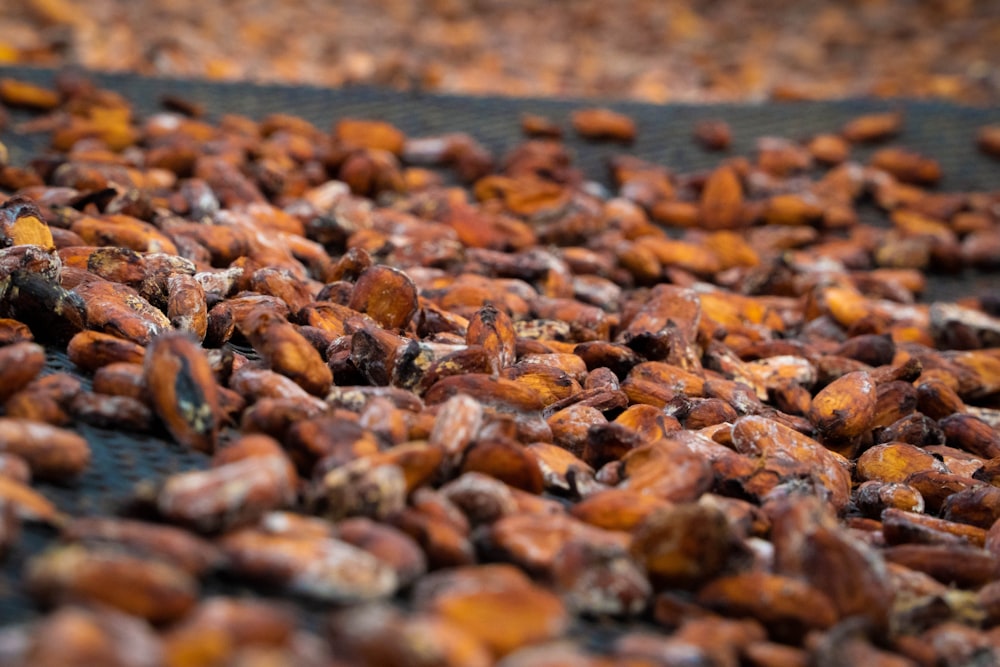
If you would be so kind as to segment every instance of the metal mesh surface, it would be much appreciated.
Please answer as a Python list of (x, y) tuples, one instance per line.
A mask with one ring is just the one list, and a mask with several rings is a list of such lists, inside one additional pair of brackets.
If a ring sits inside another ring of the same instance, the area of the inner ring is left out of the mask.
[[(978, 126), (1000, 122), (1000, 109), (964, 108), (940, 102), (858, 100), (760, 105), (681, 105), (661, 106), (637, 103), (607, 103), (610, 107), (630, 115), (638, 123), (638, 139), (632, 146), (588, 142), (575, 136), (569, 128), (569, 114), (574, 109), (595, 105), (594, 101), (424, 95), (365, 88), (332, 90), (307, 87), (265, 86), (154, 79), (131, 75), (94, 75), (95, 81), (130, 98), (140, 116), (159, 110), (163, 95), (174, 95), (204, 105), (211, 120), (225, 113), (240, 113), (257, 119), (276, 112), (296, 114), (324, 129), (343, 116), (389, 120), (411, 136), (457, 131), (469, 132), (499, 156), (521, 141), (520, 115), (527, 112), (546, 115), (566, 127), (566, 142), (575, 154), (575, 164), (591, 179), (608, 185), (607, 159), (624, 151), (684, 173), (709, 168), (718, 163), (721, 155), (705, 152), (691, 140), (694, 122), (713, 117), (729, 122), (735, 140), (726, 155), (753, 155), (756, 139), (767, 135), (798, 138), (835, 130), (855, 115), (896, 108), (906, 113), (905, 129), (895, 143), (939, 159), (945, 175), (941, 190), (1000, 189), (1000, 163), (977, 152), (973, 141)], [(71, 485), (35, 484), (62, 510), (75, 516), (117, 513), (132, 495), (137, 482), (161, 480), (170, 473), (205, 466), (206, 457), (156, 436), (116, 432), (82, 425), (78, 427), (93, 448), (93, 461), (88, 471)], [(48, 529), (26, 525), (18, 545), (0, 563), (0, 625), (30, 619), (40, 613), (20, 587), (26, 560), (53, 540), (55, 534)], [(928, 298), (939, 299), (992, 292), (1000, 287), (998, 275), (970, 274), (932, 277)], [(22, 164), (46, 150), (47, 136), (17, 134), (10, 129), (30, 115), (13, 111), (10, 125), (0, 136), (15, 164)], [(53, 71), (27, 68), (0, 68), (0, 74), (43, 83), (51, 82)], [(79, 374), (63, 353), (52, 351), (47, 372), (65, 370)], [(223, 581), (208, 581), (205, 590), (244, 593), (242, 587)], [(872, 149), (858, 148), (853, 155), (863, 160)], [(599, 629), (590, 628), (586, 634), (601, 635)]]
[[(756, 104), (656, 105), (633, 102), (608, 102), (604, 105), (630, 115), (638, 124), (638, 138), (632, 146), (588, 142), (567, 131), (566, 142), (575, 152), (575, 163), (592, 179), (607, 182), (607, 157), (624, 151), (683, 172), (713, 167), (720, 155), (703, 151), (690, 138), (695, 121), (716, 117), (730, 123), (734, 135), (729, 155), (752, 154), (758, 137), (777, 136), (795, 139), (833, 131), (858, 114), (895, 109), (905, 111), (905, 129), (895, 142), (939, 159), (945, 175), (941, 189), (979, 189), (1000, 187), (1000, 162), (978, 153), (973, 144), (978, 126), (1000, 122), (1000, 108), (969, 108), (943, 102), (857, 99), (838, 101)], [(163, 95), (175, 95), (203, 105), (213, 119), (224, 113), (240, 113), (255, 118), (278, 112), (298, 115), (325, 129), (341, 117), (381, 119), (393, 123), (412, 136), (453, 131), (467, 131), (499, 155), (522, 140), (519, 122), (522, 113), (544, 114), (569, 128), (568, 116), (575, 109), (602, 104), (594, 101), (492, 97), (466, 97), (399, 92), (360, 87), (333, 90), (302, 86), (257, 85), (159, 79), (123, 74), (95, 74), (94, 79), (102, 85), (128, 96), (141, 116), (159, 110)], [(16, 136), (8, 131), (2, 135), (15, 161), (26, 159), (45, 145), (44, 136)], [(54, 76), (50, 70), (0, 67), (0, 74), (46, 83)], [(854, 156), (864, 160), (871, 149), (857, 148)]]

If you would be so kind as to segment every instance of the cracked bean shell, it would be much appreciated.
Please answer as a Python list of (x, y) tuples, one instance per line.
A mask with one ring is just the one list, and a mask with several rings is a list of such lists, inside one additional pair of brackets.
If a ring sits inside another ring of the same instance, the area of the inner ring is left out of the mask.
[(395, 330), (405, 328), (418, 310), (418, 295), (416, 286), (410, 278), (400, 270), (382, 265), (377, 265), (365, 269), (357, 279), (348, 304), (349, 307), (372, 318), (385, 328)]
[(239, 325), (241, 331), (272, 370), (292, 380), (310, 394), (323, 397), (329, 389), (333, 379), (331, 370), (320, 354), (301, 333), (281, 315), (274, 313), (266, 304), (252, 309)]
[(904, 482), (912, 474), (927, 471), (948, 472), (943, 463), (922, 448), (901, 441), (877, 445), (865, 451), (857, 460), (855, 473), (858, 478), (864, 480), (877, 480), (881, 482)]
[(842, 376), (828, 385), (813, 397), (808, 416), (816, 425), (821, 435), (825, 438), (833, 440), (851, 439), (860, 435), (869, 428), (874, 418), (877, 399), (876, 386), (867, 372), (855, 371)]
[(735, 450), (743, 454), (762, 457), (776, 463), (790, 459), (795, 462), (809, 467), (811, 474), (831, 493), (831, 502), (838, 511), (846, 507), (851, 489), (851, 479), (848, 461), (843, 457), (824, 448), (821, 444), (786, 425), (760, 416), (745, 416), (736, 421), (732, 428), (732, 438)]
[(206, 453), (214, 452), (218, 435), (219, 421), (219, 402), (217, 385), (208, 360), (203, 351), (186, 333), (169, 333), (157, 337), (148, 347), (144, 361), (144, 378), (152, 407), (174, 438), (180, 443)]

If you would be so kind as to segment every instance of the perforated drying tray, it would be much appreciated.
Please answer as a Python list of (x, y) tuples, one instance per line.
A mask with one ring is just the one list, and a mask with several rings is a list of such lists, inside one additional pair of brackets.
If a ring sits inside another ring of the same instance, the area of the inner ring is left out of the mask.
[[(981, 125), (1000, 122), (1000, 109), (965, 108), (941, 102), (861, 100), (754, 105), (653, 105), (640, 103), (431, 95), (362, 88), (331, 90), (312, 87), (216, 83), (159, 79), (123, 74), (98, 74), (93, 77), (101, 85), (126, 95), (140, 116), (159, 110), (163, 95), (173, 95), (204, 105), (211, 120), (225, 113), (241, 113), (256, 119), (278, 111), (301, 116), (324, 129), (343, 116), (388, 120), (412, 136), (455, 131), (467, 131), (500, 156), (523, 139), (518, 121), (524, 112), (543, 114), (563, 124), (576, 164), (590, 178), (608, 185), (607, 159), (623, 151), (686, 173), (717, 165), (721, 155), (704, 152), (690, 139), (694, 122), (706, 118), (721, 118), (731, 125), (735, 141), (727, 155), (753, 155), (756, 139), (766, 135), (803, 139), (819, 132), (835, 130), (857, 114), (897, 108), (905, 113), (905, 130), (895, 142), (938, 159), (946, 175), (940, 187), (949, 190), (1000, 189), (1000, 163), (975, 151), (974, 134)], [(205, 457), (161, 438), (79, 426), (93, 448), (93, 461), (87, 472), (73, 484), (63, 486), (41, 483), (35, 485), (64, 511), (74, 515), (108, 515), (121, 510), (140, 481), (158, 480), (173, 472), (205, 466)], [(31, 619), (40, 613), (21, 588), (22, 569), (28, 558), (54, 539), (54, 532), (28, 525), (17, 547), (0, 562), (0, 625)], [(568, 129), (570, 111), (597, 103), (629, 114), (638, 123), (638, 140), (629, 147), (581, 140)], [(995, 275), (966, 273), (958, 276), (933, 276), (927, 298), (940, 299), (998, 290), (1000, 278)], [(10, 128), (29, 115), (14, 111), (9, 128), (0, 134), (15, 164), (23, 164), (46, 149), (46, 135), (15, 135)], [(29, 68), (0, 68), (0, 74), (46, 84), (55, 76), (51, 70)], [(47, 372), (77, 371), (62, 352), (51, 351)], [(234, 583), (209, 580), (205, 590), (239, 591)], [(857, 149), (855, 156), (864, 159), (869, 150)]]

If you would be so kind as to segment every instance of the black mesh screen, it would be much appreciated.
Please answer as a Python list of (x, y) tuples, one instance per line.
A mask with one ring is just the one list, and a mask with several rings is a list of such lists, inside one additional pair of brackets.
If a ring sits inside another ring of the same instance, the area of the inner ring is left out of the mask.
[[(521, 141), (520, 115), (527, 112), (545, 115), (563, 124), (576, 164), (592, 179), (608, 184), (607, 158), (624, 151), (686, 173), (717, 165), (721, 155), (705, 152), (691, 140), (694, 122), (713, 117), (729, 122), (735, 140), (726, 155), (753, 154), (756, 138), (769, 135), (798, 138), (835, 130), (852, 117), (877, 110), (900, 109), (906, 114), (905, 129), (895, 142), (938, 159), (945, 173), (941, 190), (1000, 189), (1000, 162), (978, 153), (973, 142), (978, 126), (1000, 122), (1000, 109), (965, 108), (941, 102), (859, 100), (753, 105), (681, 105), (661, 106), (637, 103), (607, 103), (610, 107), (628, 114), (638, 122), (638, 140), (631, 146), (587, 142), (575, 136), (569, 126), (570, 111), (596, 103), (591, 101), (426, 95), (365, 88), (329, 89), (166, 80), (119, 74), (93, 76), (99, 84), (128, 96), (141, 116), (159, 110), (162, 96), (172, 94), (203, 105), (212, 119), (230, 111), (258, 118), (277, 112), (298, 115), (325, 129), (341, 117), (375, 118), (392, 122), (411, 136), (456, 131), (467, 131), (500, 156)], [(93, 448), (93, 461), (87, 472), (74, 483), (62, 486), (40, 483), (35, 485), (64, 511), (74, 515), (114, 514), (121, 509), (141, 481), (156, 481), (173, 472), (204, 466), (205, 457), (161, 438), (79, 426)], [(22, 570), (26, 560), (52, 540), (53, 531), (27, 525), (19, 543), (0, 563), (0, 625), (28, 619), (40, 613), (21, 589)], [(950, 298), (1000, 289), (1000, 276), (968, 273), (958, 276), (933, 276), (928, 298)], [(16, 110), (0, 140), (8, 146), (13, 163), (22, 164), (45, 150), (48, 136), (14, 133), (13, 128), (30, 115)], [(28, 68), (0, 68), (0, 74), (47, 84), (54, 72)], [(47, 371), (78, 371), (62, 352), (52, 351)], [(229, 582), (209, 581), (207, 590), (240, 591)], [(855, 157), (865, 158), (870, 149), (857, 149)]]

